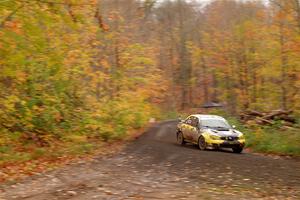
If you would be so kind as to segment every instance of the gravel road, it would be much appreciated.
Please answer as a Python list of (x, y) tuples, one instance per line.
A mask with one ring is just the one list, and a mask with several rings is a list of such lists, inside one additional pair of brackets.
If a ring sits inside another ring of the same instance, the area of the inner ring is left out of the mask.
[(84, 161), (42, 174), (26, 178), (18, 183), (0, 185), (0, 199), (33, 199), (37, 200), (72, 199), (81, 199), (85, 200), (92, 199), (300, 199), (300, 159), (288, 159), (280, 157), (258, 155), (249, 153), (235, 154), (228, 150), (217, 151), (211, 150), (201, 151), (194, 145), (177, 146), (175, 136), (176, 122), (168, 121), (155, 125), (139, 138), (129, 144), (118, 154), (105, 157), (96, 157), (91, 161)]

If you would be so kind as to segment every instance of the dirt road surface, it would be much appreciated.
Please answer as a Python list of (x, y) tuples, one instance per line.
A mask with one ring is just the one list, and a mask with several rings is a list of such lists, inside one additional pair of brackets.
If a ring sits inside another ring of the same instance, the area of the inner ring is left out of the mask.
[(0, 199), (33, 199), (37, 200), (76, 199), (151, 199), (300, 199), (300, 160), (258, 155), (249, 153), (235, 154), (230, 151), (216, 151), (212, 150), (200, 151), (196, 146), (190, 145), (181, 146), (177, 145), (175, 136), (176, 122), (170, 121), (155, 125), (138, 139), (131, 143), (121, 152), (116, 155), (96, 158), (91, 161), (74, 164), (42, 174), (26, 178), (18, 183), (1, 185), (0, 190)]

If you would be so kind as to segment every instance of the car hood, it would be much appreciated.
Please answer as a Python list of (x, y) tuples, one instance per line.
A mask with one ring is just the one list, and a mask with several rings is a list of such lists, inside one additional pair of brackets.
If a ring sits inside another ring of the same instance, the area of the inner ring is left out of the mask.
[(210, 132), (209, 133), (220, 136), (221, 137), (225, 137), (230, 136), (237, 137), (242, 133), (238, 131), (233, 129), (222, 130), (210, 129), (206, 129)]

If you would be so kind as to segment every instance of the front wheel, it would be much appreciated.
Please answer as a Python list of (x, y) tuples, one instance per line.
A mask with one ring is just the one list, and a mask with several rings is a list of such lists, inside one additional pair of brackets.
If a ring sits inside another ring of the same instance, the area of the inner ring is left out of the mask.
[(178, 144), (183, 145), (185, 144), (184, 138), (182, 132), (178, 132), (177, 135), (177, 140)]
[(232, 148), (233, 152), (236, 153), (240, 153), (244, 150), (243, 149), (242, 147), (236, 147)]
[(198, 138), (198, 146), (200, 150), (205, 150), (207, 145), (204, 137), (203, 136), (200, 136), (199, 140)]

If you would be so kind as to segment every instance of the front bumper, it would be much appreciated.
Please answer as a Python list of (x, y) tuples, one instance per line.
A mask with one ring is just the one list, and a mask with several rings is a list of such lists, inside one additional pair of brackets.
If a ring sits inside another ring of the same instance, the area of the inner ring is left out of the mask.
[(235, 142), (224, 141), (223, 143), (217, 144), (213, 144), (214, 147), (227, 148), (231, 148), (238, 147), (243, 148), (245, 145), (245, 143), (241, 143), (237, 141)]
[(211, 146), (215, 148), (231, 148), (238, 147), (243, 148), (245, 145), (245, 140), (241, 140), (243, 139), (239, 140), (230, 141), (226, 140), (209, 140), (209, 142), (207, 142), (208, 146)]

